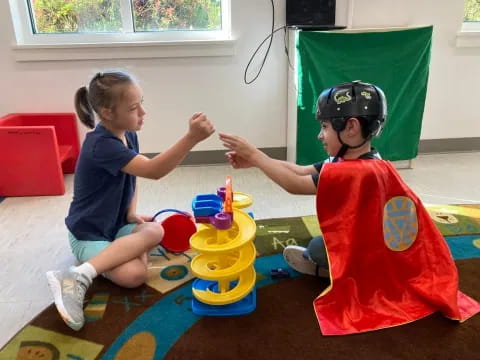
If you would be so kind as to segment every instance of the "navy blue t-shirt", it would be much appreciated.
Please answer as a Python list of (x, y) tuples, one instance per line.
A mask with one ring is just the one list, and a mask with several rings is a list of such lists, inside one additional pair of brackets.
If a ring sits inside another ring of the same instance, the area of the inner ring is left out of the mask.
[(137, 136), (135, 132), (126, 132), (125, 136), (127, 140), (128, 147), (116, 136), (99, 124), (95, 129), (87, 134), (77, 163), (74, 180), (74, 191), (73, 200), (70, 206), (69, 213), (65, 220), (68, 229), (78, 240), (101, 240), (113, 241), (118, 230), (126, 224), (126, 215), (135, 191), (136, 177), (120, 171), (121, 169), (137, 155), (139, 151)]

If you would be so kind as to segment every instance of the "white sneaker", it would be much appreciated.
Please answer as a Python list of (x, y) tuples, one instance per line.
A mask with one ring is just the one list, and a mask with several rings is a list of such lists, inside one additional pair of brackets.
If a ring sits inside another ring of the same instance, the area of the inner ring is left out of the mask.
[(298, 246), (292, 245), (288, 245), (283, 251), (283, 255), (287, 264), (295, 270), (300, 273), (306, 274), (314, 276), (325, 277), (329, 278), (330, 277), (328, 269), (321, 268), (315, 263), (304, 257), (303, 254), (306, 248)]

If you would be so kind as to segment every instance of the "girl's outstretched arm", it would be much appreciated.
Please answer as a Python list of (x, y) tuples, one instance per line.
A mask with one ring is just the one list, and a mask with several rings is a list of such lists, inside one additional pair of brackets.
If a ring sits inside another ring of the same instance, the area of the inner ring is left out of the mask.
[(160, 179), (176, 168), (194, 146), (210, 136), (215, 131), (213, 123), (209, 120), (205, 114), (201, 113), (196, 113), (189, 119), (189, 129), (186, 135), (181, 138), (173, 145), (165, 151), (151, 159), (143, 155), (137, 155), (121, 170), (127, 173), (136, 176), (152, 179)]

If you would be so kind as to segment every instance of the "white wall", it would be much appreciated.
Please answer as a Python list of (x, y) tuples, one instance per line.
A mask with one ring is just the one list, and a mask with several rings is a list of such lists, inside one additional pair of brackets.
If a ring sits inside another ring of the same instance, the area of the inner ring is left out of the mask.
[[(76, 89), (85, 84), (94, 73), (103, 68), (122, 68), (132, 73), (139, 79), (144, 92), (145, 104), (148, 114), (144, 128), (139, 132), (141, 152), (160, 152), (186, 131), (188, 118), (196, 111), (205, 111), (215, 123), (217, 130), (241, 134), (259, 146), (270, 147), (284, 146), (286, 135), (286, 101), (287, 63), (283, 51), (283, 36), (277, 35), (267, 62), (259, 79), (251, 85), (244, 85), (243, 80), (244, 69), (252, 53), (270, 30), (271, 6), (269, 1), (247, 0), (232, 0), (232, 29), (234, 38), (238, 39), (235, 56), (157, 59), (36, 62), (23, 63), (15, 61), (10, 47), (14, 42), (14, 34), (7, 0), (0, 2), (0, 23), (2, 27), (0, 34), (0, 77), (3, 83), (0, 98), (0, 114), (12, 112), (43, 111), (73, 111), (73, 96)], [(216, 136), (199, 145), (195, 150), (209, 150), (223, 148)], [(285, 3), (277, 0), (277, 24), (284, 24)]]
[(460, 30), (463, 17), (464, 1), (460, 0), (439, 1), (435, 0), (376, 0), (372, 1), (356, 0), (354, 7), (353, 28), (388, 26), (428, 25), (434, 24), (434, 28), (430, 74), (421, 138), (426, 139), (458, 138), (467, 137), (480, 137), (480, 116), (477, 110), (480, 94), (480, 48), (456, 48), (455, 43), (456, 32)]
[[(39, 62), (21, 63), (14, 60), (11, 48), (14, 38), (7, 1), (0, 1), (0, 22), (3, 26), (0, 32), (0, 76), (2, 83), (0, 102), (0, 113), (35, 111), (71, 111), (73, 94), (78, 87), (86, 83), (95, 72), (103, 68), (120, 67), (137, 75), (144, 90), (148, 117), (140, 136), (142, 152), (158, 152), (163, 150), (185, 131), (187, 118), (195, 111), (205, 111), (215, 122), (218, 130), (237, 133), (246, 137), (260, 147), (286, 146), (287, 100), (287, 63), (283, 51), (283, 33), (278, 33), (261, 77), (252, 85), (243, 85), (243, 71), (252, 52), (269, 31), (270, 16), (270, 2), (266, 0), (232, 0), (232, 26), (234, 36), (237, 40), (235, 56), (202, 58)], [(455, 35), (461, 24), (463, 12), (463, 0), (454, 0), (441, 2), (433, 0), (355, 0), (353, 28), (434, 24), (434, 37), (429, 87), (422, 133), (422, 139), (480, 137), (480, 124), (476, 110), (479, 95), (480, 71), (480, 48), (455, 48)], [(285, 15), (285, 0), (274, 0), (277, 7), (276, 24), (283, 24)], [(215, 137), (198, 146), (197, 150), (221, 149), (221, 145)], [(338, 15), (339, 22), (345, 17), (346, 0), (337, 0), (342, 11)]]

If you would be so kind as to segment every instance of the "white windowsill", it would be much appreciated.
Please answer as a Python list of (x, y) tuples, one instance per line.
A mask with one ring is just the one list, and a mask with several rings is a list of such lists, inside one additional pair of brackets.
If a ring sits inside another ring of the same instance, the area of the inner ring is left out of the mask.
[(171, 41), (149, 41), (133, 42), (99, 43), (59, 44), (37, 45), (14, 45), (13, 49), (16, 61), (24, 62), (35, 61), (89, 60), (96, 59), (124, 59), (157, 58), (190, 57), (233, 56), (235, 53), (235, 39), (221, 39), (219, 40), (193, 40)]
[(480, 47), (480, 31), (461, 31), (457, 33), (456, 38), (456, 46), (459, 47)]
[(462, 24), (462, 30), (457, 33), (456, 38), (456, 47), (480, 47), (480, 22), (471, 22), (469, 23), (467, 22)]

